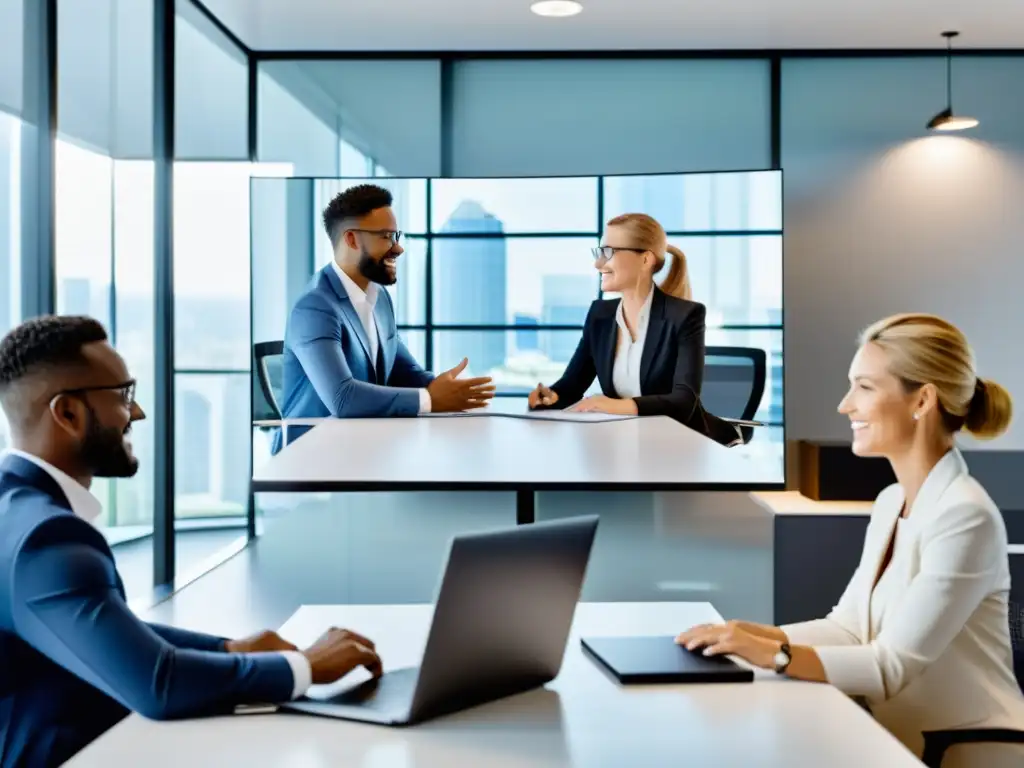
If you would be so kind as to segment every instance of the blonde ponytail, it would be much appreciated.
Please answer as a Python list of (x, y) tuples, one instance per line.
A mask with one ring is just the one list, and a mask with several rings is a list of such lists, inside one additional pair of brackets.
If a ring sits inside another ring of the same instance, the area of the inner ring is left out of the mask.
[(672, 262), (668, 273), (660, 285), (660, 289), (667, 294), (680, 298), (688, 300), (692, 299), (692, 294), (685, 255), (680, 249), (673, 245), (667, 243), (666, 250), (672, 257)]
[(608, 221), (607, 227), (625, 227), (635, 247), (652, 253), (657, 260), (655, 273), (660, 272), (664, 265), (667, 253), (672, 256), (672, 263), (667, 275), (659, 286), (662, 291), (675, 297), (690, 300), (692, 295), (685, 254), (678, 248), (667, 243), (664, 229), (653, 217), (642, 213), (627, 213), (615, 217)]

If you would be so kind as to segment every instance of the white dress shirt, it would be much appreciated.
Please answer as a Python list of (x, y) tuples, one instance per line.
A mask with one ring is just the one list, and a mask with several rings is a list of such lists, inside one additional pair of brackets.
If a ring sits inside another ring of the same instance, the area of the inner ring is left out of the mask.
[[(1014, 677), (1007, 613), (1010, 582), (1007, 537), (1002, 514), (979, 483), (971, 477), (959, 451), (953, 448), (932, 468), (905, 519), (899, 517), (905, 501), (900, 486), (892, 484), (877, 497), (868, 526), (861, 561), (844, 593), (826, 618), (781, 627), (793, 644), (814, 646), (829, 682), (848, 695), (864, 697), (876, 719), (919, 756), (925, 731), (970, 727), (1024, 729), (1024, 697)], [(965, 745), (958, 751), (987, 768), (1024, 764), (1024, 746)], [(894, 530), (896, 534), (890, 562), (876, 585), (875, 580)], [(962, 764), (959, 760), (947, 758), (951, 768)]]
[[(337, 262), (332, 260), (332, 265), (342, 284), (358, 316), (369, 341), (369, 348), (371, 367), (375, 369), (379, 345), (379, 331), (374, 312), (380, 289), (376, 283), (370, 282), (366, 291), (362, 290), (344, 271)], [(429, 393), (425, 388), (419, 389), (420, 413), (430, 413), (432, 404)]]
[(616, 322), (619, 330), (612, 374), (612, 383), (618, 398), (629, 399), (641, 396), (640, 368), (649, 322), (654, 293), (653, 285), (637, 317), (636, 337), (635, 341), (631, 336), (624, 317), (624, 302), (620, 299), (616, 314)]
[[(87, 488), (65, 473), (39, 457), (16, 449), (8, 449), (7, 453), (17, 456), (34, 464), (49, 474), (58, 485), (66, 497), (73, 513), (78, 517), (92, 523), (102, 512), (102, 503)], [(310, 663), (302, 653), (290, 651), (281, 653), (287, 661), (293, 674), (294, 685), (292, 698), (298, 698), (306, 693), (312, 682), (312, 674)]]

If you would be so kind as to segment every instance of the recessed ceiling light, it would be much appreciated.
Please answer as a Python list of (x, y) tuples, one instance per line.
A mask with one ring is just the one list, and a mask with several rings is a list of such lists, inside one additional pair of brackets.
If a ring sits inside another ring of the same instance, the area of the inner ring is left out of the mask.
[(531, 5), (531, 11), (538, 15), (548, 17), (566, 17), (578, 14), (583, 10), (582, 4), (573, 0), (539, 0)]

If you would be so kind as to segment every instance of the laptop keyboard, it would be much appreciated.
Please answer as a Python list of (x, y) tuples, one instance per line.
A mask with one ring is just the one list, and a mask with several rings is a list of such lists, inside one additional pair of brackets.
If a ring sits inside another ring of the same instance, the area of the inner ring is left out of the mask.
[(356, 706), (373, 710), (394, 710), (397, 704), (404, 703), (410, 706), (419, 670), (418, 668), (406, 668), (385, 673), (381, 678), (367, 681), (328, 697), (318, 697), (313, 700), (336, 705)]

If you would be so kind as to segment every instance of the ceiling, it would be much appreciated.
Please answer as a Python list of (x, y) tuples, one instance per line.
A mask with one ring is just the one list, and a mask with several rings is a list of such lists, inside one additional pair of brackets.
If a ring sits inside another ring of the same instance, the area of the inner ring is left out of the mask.
[(574, 18), (544, 19), (529, 12), (530, 0), (202, 0), (208, 9), (249, 47), (258, 50), (385, 51), (417, 51), (709, 49), (927, 48), (945, 45), (938, 34), (944, 29), (958, 29), (963, 33), (956, 43), (959, 48), (1024, 48), (1024, 0), (747, 0), (581, 0), (585, 10)]

